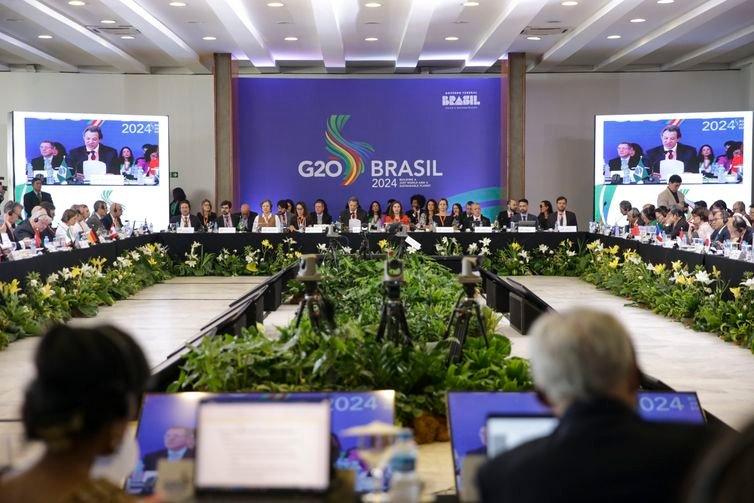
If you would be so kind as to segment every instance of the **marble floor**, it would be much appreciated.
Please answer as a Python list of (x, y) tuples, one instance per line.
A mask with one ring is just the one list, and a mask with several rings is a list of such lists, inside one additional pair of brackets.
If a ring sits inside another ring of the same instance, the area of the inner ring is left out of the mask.
[[(681, 324), (642, 308), (630, 306), (627, 300), (597, 288), (577, 278), (532, 276), (510, 278), (525, 286), (557, 311), (578, 307), (587, 307), (606, 310), (615, 314), (628, 328), (636, 348), (639, 364), (645, 373), (662, 381), (677, 391), (696, 391), (704, 408), (732, 427), (739, 430), (754, 417), (754, 355), (748, 350), (723, 341), (713, 334), (697, 332)], [(501, 331), (511, 339), (514, 354), (528, 358), (528, 338), (519, 334), (508, 326)]]

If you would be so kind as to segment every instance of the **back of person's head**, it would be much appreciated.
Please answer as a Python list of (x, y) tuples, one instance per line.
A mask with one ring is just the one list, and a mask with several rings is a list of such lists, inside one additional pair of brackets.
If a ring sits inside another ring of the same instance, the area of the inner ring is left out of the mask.
[(628, 391), (633, 379), (637, 377), (637, 368), (633, 346), (628, 333), (621, 323), (611, 314), (594, 310), (581, 308), (560, 314), (550, 313), (543, 315), (533, 326), (531, 340), (531, 365), (534, 382), (538, 390), (544, 394), (552, 405), (566, 405), (574, 401), (588, 401)]
[(628, 213), (628, 217), (629, 215), (632, 219), (636, 219), (640, 218), (641, 213), (640, 212), (638, 209), (639, 208), (632, 208)]
[(707, 202), (704, 200), (698, 200), (697, 202), (696, 200), (695, 207), (697, 208), (701, 207), (704, 208), (708, 208)]
[(710, 450), (692, 478), (693, 482), (691, 486), (686, 500), (690, 503), (751, 503), (754, 499), (754, 440), (754, 420), (739, 433), (732, 433)]
[(63, 448), (75, 444), (77, 440), (87, 438), (97, 434), (105, 426), (119, 420), (128, 420), (136, 411), (140, 395), (145, 389), (149, 373), (149, 367), (141, 349), (129, 335), (109, 325), (91, 328), (74, 328), (64, 325), (53, 326), (41, 339), (35, 355), (36, 377), (27, 388), (22, 411), (22, 418), (27, 438), (46, 442), (49, 448)]
[(174, 202), (175, 201), (182, 201), (187, 199), (185, 192), (182, 188), (178, 187), (175, 187), (172, 192)]
[(726, 210), (727, 208), (727, 203), (723, 200), (717, 200), (711, 205), (711, 209), (721, 209)]

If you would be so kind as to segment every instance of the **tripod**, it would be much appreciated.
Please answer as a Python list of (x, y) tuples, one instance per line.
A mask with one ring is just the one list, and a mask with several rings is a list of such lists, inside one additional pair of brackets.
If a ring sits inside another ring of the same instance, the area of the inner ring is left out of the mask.
[(334, 310), (331, 302), (327, 301), (321, 294), (318, 289), (316, 281), (305, 281), (305, 295), (299, 305), (295, 327), (299, 328), (305, 310), (307, 311), (309, 319), (315, 331), (320, 331), (323, 329), (333, 330), (335, 328), (334, 315)]
[(489, 347), (489, 344), (483, 319), (480, 307), (474, 298), (476, 281), (464, 280), (466, 278), (460, 278), (464, 289), (457, 301), (447, 326), (445, 334), (445, 340), (449, 338), (452, 332), (454, 340), (450, 341), (448, 364), (460, 362), (468, 333), (469, 325), (471, 318), (475, 313), (480, 330), (485, 341), (486, 346)]
[(383, 303), (382, 313), (377, 335), (377, 340), (381, 340), (386, 336), (390, 340), (396, 343), (401, 343), (405, 345), (410, 345), (412, 341), (406, 319), (404, 307), (400, 298), (400, 280), (385, 280), (386, 298)]

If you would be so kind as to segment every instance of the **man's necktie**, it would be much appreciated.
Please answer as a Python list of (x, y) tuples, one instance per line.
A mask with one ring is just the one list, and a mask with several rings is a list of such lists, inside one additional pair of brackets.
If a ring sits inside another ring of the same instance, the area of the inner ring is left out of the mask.
[(188, 218), (189, 217), (185, 216), (183, 218), (184, 227), (188, 227), (189, 225)]
[(565, 224), (564, 220), (564, 215), (562, 214), (560, 214), (560, 221), (559, 225), (562, 226), (566, 225)]
[(669, 150), (667, 151), (666, 152), (668, 161), (669, 160), (673, 160), (674, 158), (674, 154), (673, 150)]
[(351, 219), (356, 219), (356, 215), (355, 212), (351, 212)]
[(225, 215), (225, 226), (227, 227), (231, 227), (231, 223), (229, 215)]
[(96, 161), (96, 151), (93, 150), (89, 152), (90, 154), (90, 160), (94, 161), (95, 159)]
[(35, 231), (35, 241), (36, 247), (40, 247), (41, 245), (41, 237), (38, 231)]

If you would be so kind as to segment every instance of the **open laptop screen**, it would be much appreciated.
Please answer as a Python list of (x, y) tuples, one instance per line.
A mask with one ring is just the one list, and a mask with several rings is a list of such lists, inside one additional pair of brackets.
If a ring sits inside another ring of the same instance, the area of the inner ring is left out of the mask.
[(486, 424), (487, 446), (487, 456), (491, 458), (501, 453), (512, 449), (524, 443), (550, 434), (558, 424), (558, 419), (554, 417), (530, 416), (492, 416), (487, 418)]
[(325, 491), (329, 485), (330, 463), (330, 400), (310, 402), (273, 402), (267, 401), (210, 399), (200, 403), (197, 419), (197, 437), (195, 471), (195, 486), (198, 491), (286, 490)]

